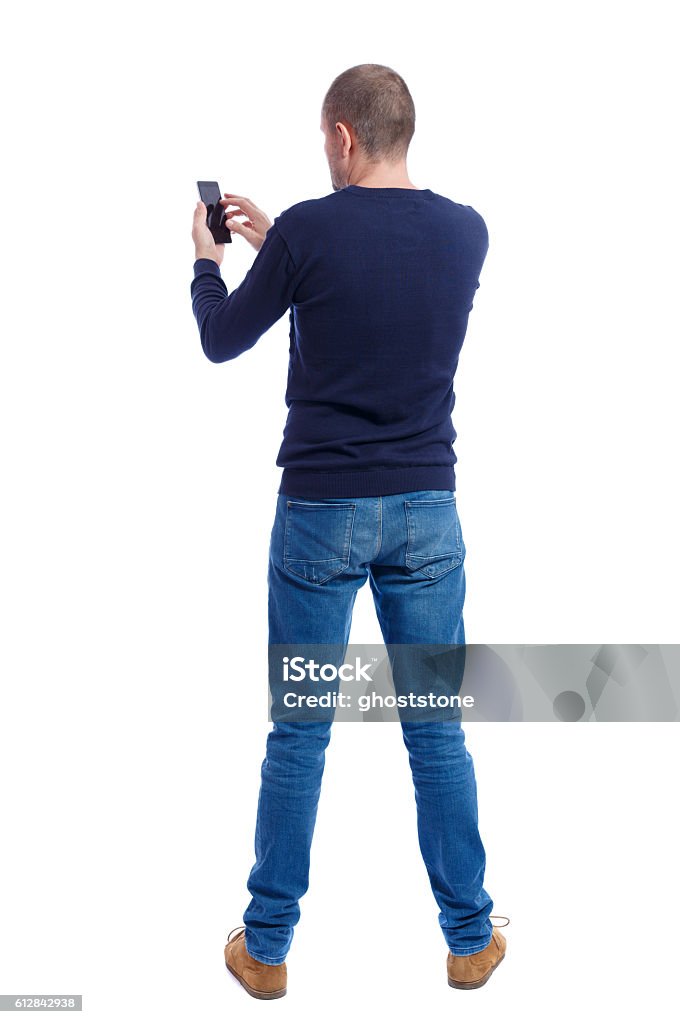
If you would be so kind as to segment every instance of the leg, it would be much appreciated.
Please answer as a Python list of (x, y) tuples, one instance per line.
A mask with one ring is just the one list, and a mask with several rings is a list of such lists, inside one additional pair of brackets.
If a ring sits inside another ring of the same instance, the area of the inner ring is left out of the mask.
[(262, 768), (255, 837), (256, 862), (251, 871), (247, 885), (252, 897), (243, 918), (246, 928), (246, 947), (251, 956), (264, 963), (279, 964), (284, 962), (292, 941), (294, 928), (300, 917), (299, 901), (308, 888), (310, 853), (325, 762), (325, 751), (330, 739), (331, 722), (276, 722), (267, 738), (266, 753)]
[[(450, 952), (466, 956), (488, 947), (493, 928), (489, 918), (494, 903), (484, 888), (485, 853), (478, 829), (477, 794), (473, 762), (465, 746), (465, 739), (459, 718), (443, 721), (402, 721), (402, 729), (414, 783), (420, 848), (440, 913), (438, 918)], [(454, 645), (465, 643), (463, 612), (465, 592), (464, 558), (465, 548), (454, 492), (430, 491), (384, 497), (384, 537), (379, 561), (371, 565), (369, 580), (385, 644), (419, 644)]]
[[(258, 803), (255, 843), (256, 860), (247, 882), (252, 898), (244, 914), (246, 948), (251, 956), (266, 964), (284, 963), (300, 916), (299, 900), (308, 889), (310, 855), (325, 762), (325, 751), (331, 736), (332, 714), (327, 721), (276, 721), (268, 735)], [(371, 518), (363, 514), (362, 499), (313, 502), (279, 495), (269, 554), (269, 644), (347, 644), (356, 594), (368, 575), (359, 562), (364, 539)]]
[(486, 948), (491, 938), (492, 926), (489, 917), (494, 904), (483, 886), (486, 858), (478, 828), (477, 791), (472, 757), (466, 749), (464, 733), (459, 720), (437, 722), (403, 722), (402, 727), (415, 789), (419, 843), (433, 893), (439, 909), (439, 922), (450, 952), (459, 955), (468, 955)]

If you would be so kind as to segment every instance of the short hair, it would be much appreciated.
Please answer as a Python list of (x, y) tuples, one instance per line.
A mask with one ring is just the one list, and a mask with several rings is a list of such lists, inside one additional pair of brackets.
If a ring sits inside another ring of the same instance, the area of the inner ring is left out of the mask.
[(395, 161), (405, 157), (415, 130), (415, 107), (407, 85), (401, 76), (391, 68), (380, 64), (366, 63), (349, 68), (334, 79), (323, 100), (321, 117), (331, 132), (338, 121), (352, 127), (358, 144), (370, 163), (382, 160)]

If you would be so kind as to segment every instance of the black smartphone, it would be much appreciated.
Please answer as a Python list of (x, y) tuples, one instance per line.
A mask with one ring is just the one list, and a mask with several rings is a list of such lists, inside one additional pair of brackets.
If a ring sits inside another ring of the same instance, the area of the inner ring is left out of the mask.
[(231, 243), (232, 239), (230, 230), (225, 226), (226, 216), (225, 206), (220, 205), (221, 194), (218, 182), (214, 181), (196, 181), (201, 201), (206, 205), (207, 211), (206, 223), (210, 230), (216, 243)]

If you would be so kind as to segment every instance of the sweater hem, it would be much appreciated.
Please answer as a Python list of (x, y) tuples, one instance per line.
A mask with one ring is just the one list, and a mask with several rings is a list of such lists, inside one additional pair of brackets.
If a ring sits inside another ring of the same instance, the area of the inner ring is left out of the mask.
[(343, 498), (380, 496), (424, 490), (456, 490), (454, 465), (428, 465), (422, 466), (379, 468), (347, 472), (329, 472), (310, 470), (283, 469), (278, 493), (290, 496), (317, 499), (338, 497)]

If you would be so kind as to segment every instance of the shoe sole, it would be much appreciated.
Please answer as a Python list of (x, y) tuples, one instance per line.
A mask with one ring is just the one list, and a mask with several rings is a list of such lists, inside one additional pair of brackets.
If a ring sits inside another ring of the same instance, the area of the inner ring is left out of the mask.
[(269, 1000), (279, 998), (285, 996), (287, 992), (287, 987), (279, 990), (275, 990), (271, 992), (265, 992), (256, 990), (249, 986), (242, 977), (238, 975), (225, 960), (225, 965), (229, 971), (252, 997), (259, 999)]
[(505, 951), (494, 965), (481, 979), (475, 982), (458, 982), (448, 977), (448, 983), (450, 987), (467, 990), (476, 989), (483, 986), (489, 979), (497, 967), (503, 960), (505, 956)]

